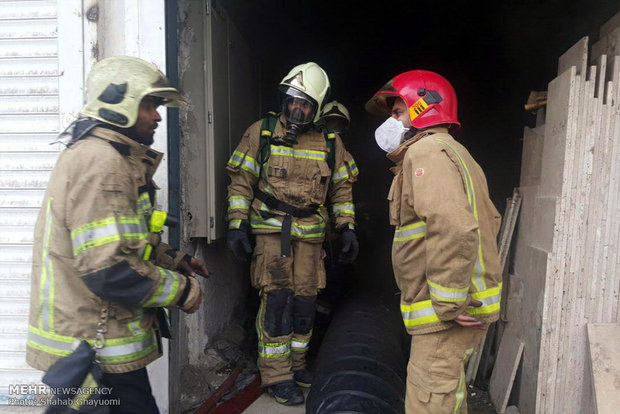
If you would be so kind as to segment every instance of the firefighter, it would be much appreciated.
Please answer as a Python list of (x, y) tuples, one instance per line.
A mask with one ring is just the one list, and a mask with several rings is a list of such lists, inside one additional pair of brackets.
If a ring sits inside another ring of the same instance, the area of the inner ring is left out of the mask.
[(134, 57), (111, 57), (96, 63), (89, 74), (87, 82), (87, 102), (80, 112), (80, 116), (65, 132), (71, 136), (66, 148), (61, 154), (51, 175), (35, 227), (27, 356), (27, 362), (34, 368), (45, 371), (60, 358), (72, 353), (74, 339), (86, 340), (96, 348), (99, 366), (103, 372), (102, 384), (113, 389), (105, 398), (120, 399), (119, 412), (158, 412), (145, 367), (162, 355), (162, 336), (170, 337), (164, 308), (179, 309), (190, 314), (197, 311), (201, 303), (201, 290), (196, 275), (206, 276), (211, 274), (203, 262), (160, 242), (161, 237), (153, 218), (165, 221), (165, 213), (154, 210), (156, 187), (152, 178), (164, 155), (151, 148), (154, 133), (161, 119), (156, 108), (161, 104), (173, 104), (183, 100), (180, 94), (154, 65)]
[(501, 288), (501, 277), (496, 241), (501, 218), (489, 197), (486, 179), (482, 170), (464, 146), (457, 142), (449, 133), (459, 128), (456, 95), (450, 83), (438, 74), (429, 71), (415, 70), (397, 75), (380, 89), (366, 104), (366, 109), (373, 114), (390, 117), (375, 131), (376, 142), (396, 165), (392, 170), (395, 175), (388, 195), (390, 224), (395, 227), (392, 251), (393, 272), (401, 293), (401, 313), (408, 332), (413, 336), (408, 367), (406, 401), (406, 413), (467, 413), (464, 366), (490, 323), (498, 319)]
[(300, 387), (310, 387), (313, 375), (306, 368), (306, 355), (313, 328), (317, 292), (325, 286), (324, 252), (322, 246), (328, 214), (324, 204), (329, 199), (336, 226), (344, 242), (339, 258), (344, 262), (353, 262), (359, 249), (355, 233), (352, 185), (358, 175), (356, 164), (336, 133), (315, 128), (322, 108), (328, 96), (330, 85), (326, 73), (316, 63), (310, 62), (294, 67), (279, 84), (281, 114), (272, 113), (249, 127), (227, 163), (231, 181), (228, 189), (229, 217), (228, 245), (237, 257), (243, 258), (251, 252), (249, 233), (257, 235), (251, 263), (251, 279), (260, 296), (260, 307), (256, 322), (258, 337), (258, 363), (263, 385), (277, 402), (287, 405), (301, 404), (305, 400)]
[(344, 141), (349, 132), (350, 118), (349, 112), (345, 106), (337, 101), (333, 100), (325, 105), (321, 113), (321, 119), (319, 122), (325, 125), (330, 130), (337, 133)]

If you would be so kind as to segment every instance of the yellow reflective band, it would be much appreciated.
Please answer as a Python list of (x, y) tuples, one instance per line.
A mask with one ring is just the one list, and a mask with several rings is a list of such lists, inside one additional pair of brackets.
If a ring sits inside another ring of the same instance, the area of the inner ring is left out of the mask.
[(306, 149), (295, 149), (288, 147), (275, 145), (271, 145), (271, 154), (273, 155), (286, 156), (301, 159), (321, 160), (324, 161), (327, 159), (327, 153), (323, 151), (310, 150)]
[(72, 403), (71, 408), (77, 411), (79, 411), (86, 401), (92, 396), (94, 391), (99, 385), (90, 372), (89, 372), (80, 387), (84, 392), (78, 392), (74, 398)]
[(347, 166), (343, 166), (338, 169), (334, 172), (332, 176), (332, 180), (335, 184), (339, 182), (349, 178), (349, 176)]
[(332, 132), (331, 132), (327, 134), (328, 139), (334, 139), (336, 136), (336, 134)]
[(143, 307), (164, 307), (169, 305), (175, 297), (178, 291), (179, 281), (178, 276), (175, 272), (169, 271), (160, 267), (156, 267), (160, 274), (160, 280), (157, 289), (153, 295), (144, 303)]
[(348, 214), (354, 216), (355, 216), (354, 205), (353, 203), (336, 203), (332, 205), (332, 213), (336, 216), (338, 216), (344, 214)]
[[(431, 300), (426, 300), (409, 304), (400, 304), (401, 311), (404, 323), (406, 327), (413, 327), (432, 324), (440, 321), (433, 308)], [(487, 315), (499, 312), (500, 307), (502, 283), (496, 287), (480, 292), (469, 293), (473, 299), (483, 302), (481, 307), (467, 307), (464, 311), (471, 315)]]
[(397, 228), (395, 232), (393, 242), (402, 242), (411, 240), (424, 238), (426, 234), (426, 224), (424, 221), (421, 221)]
[(423, 96), (422, 98), (418, 99), (410, 108), (409, 106), (409, 112), (411, 120), (412, 121), (414, 120), (424, 112), (429, 106), (425, 101)]
[(269, 130), (261, 130), (261, 136), (271, 136), (272, 134), (273, 133)]
[(429, 289), (431, 296), (435, 299), (440, 301), (453, 302), (463, 302), (467, 299), (469, 287), (459, 288), (451, 288), (445, 287), (427, 280), (427, 284), (429, 285)]
[(259, 343), (259, 356), (265, 358), (276, 358), (287, 357), (290, 353), (290, 343)]
[(242, 210), (248, 210), (250, 206), (250, 202), (245, 197), (241, 196), (233, 196), (229, 197), (229, 204), (228, 211), (237, 209)]
[[(469, 169), (464, 161), (456, 150), (446, 142), (440, 139), (435, 139), (439, 142), (447, 146), (457, 157), (464, 173), (466, 183), (466, 191), (469, 203), (474, 215), (476, 221), (479, 222), (478, 215), (475, 193), (475, 190)], [(472, 282), (479, 291), (482, 291), (486, 289), (486, 282), (484, 276), (486, 273), (482, 251), (482, 242), (480, 229), (478, 225), (477, 235), (478, 233), (478, 252), (472, 276)]]
[(143, 215), (151, 209), (152, 207), (150, 200), (150, 198), (148, 192), (143, 192), (139, 197), (137, 201), (137, 211), (139, 215)]
[(239, 229), (241, 225), (242, 220), (240, 219), (233, 219), (229, 221), (229, 229)]

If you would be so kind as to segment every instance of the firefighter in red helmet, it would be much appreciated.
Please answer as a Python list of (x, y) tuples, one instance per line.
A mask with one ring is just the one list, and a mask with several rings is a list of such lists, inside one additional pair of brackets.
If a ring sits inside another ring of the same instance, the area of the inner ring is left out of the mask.
[(486, 179), (482, 170), (464, 146), (457, 142), (449, 133), (459, 128), (456, 93), (450, 83), (440, 75), (428, 71), (414, 70), (397, 75), (380, 89), (365, 105), (370, 113), (389, 117), (375, 132), (376, 141), (396, 165), (393, 169), (395, 176), (388, 195), (390, 222), (395, 228), (392, 251), (392, 259), (395, 278), (401, 292), (401, 313), (408, 332), (413, 336), (407, 376), (406, 413), (467, 413), (464, 365), (483, 336), (488, 324), (498, 319), (501, 293), (501, 276), (496, 240), (501, 218), (489, 197)]

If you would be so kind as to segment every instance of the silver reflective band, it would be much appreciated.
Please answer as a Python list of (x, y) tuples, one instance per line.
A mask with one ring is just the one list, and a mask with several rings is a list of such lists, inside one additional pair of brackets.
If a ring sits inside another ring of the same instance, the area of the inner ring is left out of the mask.
[(115, 357), (133, 354), (147, 349), (155, 343), (155, 339), (154, 334), (150, 333), (141, 341), (126, 344), (109, 346), (111, 345), (106, 344), (104, 348), (98, 350), (98, 355), (102, 357)]
[(435, 315), (435, 312), (433, 306), (421, 309), (407, 312), (402, 312), (403, 318), (404, 319), (408, 319), (410, 320)]
[(149, 307), (159, 307), (167, 305), (168, 300), (167, 300), (173, 288), (173, 285), (178, 282), (177, 276), (169, 271), (160, 267), (158, 267), (160, 274), (163, 281), (159, 283), (164, 283), (164, 288), (160, 295), (153, 301), (148, 301), (145, 305)]
[(305, 349), (309, 347), (309, 343), (307, 342), (302, 342), (294, 340), (292, 340), (291, 344), (291, 348), (296, 349)]
[(450, 300), (461, 301), (466, 299), (468, 295), (468, 290), (462, 291), (453, 291), (455, 290), (450, 291), (435, 287), (429, 283), (428, 285), (430, 292), (440, 299)]
[(283, 344), (281, 345), (275, 346), (271, 346), (265, 345), (260, 347), (262, 355), (263, 354), (273, 355), (276, 354), (284, 354), (289, 352), (290, 348), (288, 344)]
[(72, 242), (74, 250), (84, 244), (98, 239), (113, 235), (118, 234), (118, 229), (116, 223), (110, 224), (103, 227), (92, 229), (88, 229), (76, 235), (72, 238)]
[(47, 347), (63, 352), (73, 352), (73, 340), (70, 342), (65, 342), (49, 338), (39, 335), (35, 333), (30, 330), (27, 335), (28, 340), (40, 345)]

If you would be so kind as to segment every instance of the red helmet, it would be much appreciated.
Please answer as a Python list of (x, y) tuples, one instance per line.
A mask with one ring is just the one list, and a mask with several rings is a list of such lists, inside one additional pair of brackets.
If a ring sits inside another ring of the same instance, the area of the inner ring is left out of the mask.
[(457, 100), (455, 92), (451, 84), (443, 77), (433, 72), (421, 70), (412, 70), (398, 75), (385, 84), (365, 105), (366, 111), (378, 115), (391, 115), (391, 107), (385, 100), (389, 97), (399, 97), (403, 99), (409, 109), (409, 113), (412, 126), (418, 129), (440, 124), (452, 124), (450, 129), (456, 129), (461, 126), (457, 119)]

